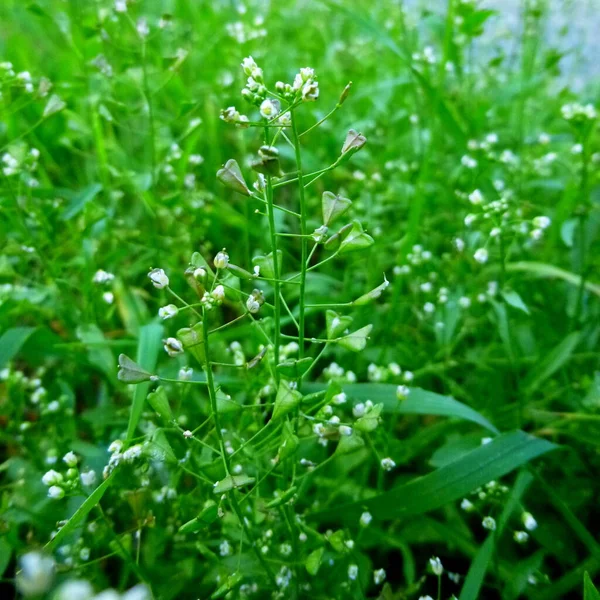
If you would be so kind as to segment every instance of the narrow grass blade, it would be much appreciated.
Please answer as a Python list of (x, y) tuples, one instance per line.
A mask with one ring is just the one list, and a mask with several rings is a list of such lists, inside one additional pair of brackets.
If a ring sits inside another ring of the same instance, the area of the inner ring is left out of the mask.
[(27, 340), (33, 333), (36, 328), (32, 327), (17, 327), (6, 330), (0, 339), (0, 369), (5, 367), (8, 362), (16, 355)]
[(49, 542), (45, 546), (46, 550), (51, 551), (58, 547), (64, 538), (74, 531), (83, 521), (89, 513), (100, 501), (106, 491), (112, 483), (113, 473), (108, 478), (101, 483), (86, 499), (67, 522)]
[[(364, 383), (357, 384), (346, 384), (342, 387), (349, 398), (358, 402), (363, 402), (369, 399), (376, 404), (383, 403), (383, 412), (389, 413), (396, 412), (403, 414), (433, 415), (458, 418), (476, 423), (494, 433), (498, 433), (498, 429), (482, 415), (473, 409), (451, 397), (438, 394), (418, 388), (411, 388), (410, 394), (405, 400), (399, 401), (396, 396), (396, 386), (392, 384)], [(314, 384), (306, 384), (305, 389), (312, 392), (324, 389), (324, 385)]]
[(527, 376), (524, 382), (525, 389), (530, 393), (534, 392), (543, 383), (565, 364), (567, 363), (578, 344), (580, 340), (580, 332), (573, 332), (566, 337), (537, 365), (533, 368)]
[[(140, 329), (140, 334), (137, 353), (137, 363), (149, 372), (153, 372), (155, 368), (161, 344), (163, 333), (163, 326), (157, 323), (151, 323), (144, 326)], [(146, 382), (137, 385), (135, 389), (128, 426), (126, 439), (128, 443), (133, 437), (141, 416), (145, 400), (150, 386), (150, 382)]]
[(592, 581), (588, 572), (586, 571), (584, 575), (584, 600), (600, 600), (600, 594)]
[(478, 487), (490, 481), (501, 477), (536, 458), (559, 447), (552, 443), (527, 434), (522, 431), (515, 431), (498, 436), (489, 443), (474, 450), (458, 460), (427, 475), (415, 479), (378, 496), (344, 506), (338, 506), (312, 515), (321, 521), (342, 516), (349, 519), (356, 519), (365, 508), (369, 510), (375, 518), (383, 520), (387, 519), (404, 518), (429, 512), (461, 498)]

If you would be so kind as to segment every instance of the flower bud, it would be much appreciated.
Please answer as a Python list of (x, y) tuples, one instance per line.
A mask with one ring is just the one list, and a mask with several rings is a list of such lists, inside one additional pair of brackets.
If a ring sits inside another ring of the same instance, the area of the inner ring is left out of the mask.
[(159, 268), (154, 268), (147, 274), (155, 288), (159, 289), (163, 289), (169, 285), (169, 279), (164, 270)]
[(224, 248), (223, 250), (217, 253), (213, 260), (214, 265), (216, 269), (226, 269), (229, 263), (229, 256)]
[(180, 340), (176, 338), (170, 337), (163, 341), (163, 346), (168, 355), (172, 357), (176, 356), (179, 354), (183, 353), (183, 346)]
[(211, 295), (218, 303), (222, 303), (225, 298), (225, 290), (223, 285), (217, 285), (214, 289)]
[(338, 106), (340, 106), (344, 103), (348, 96), (350, 92), (352, 86), (352, 82), (349, 82), (345, 87), (341, 94), (338, 102)]
[(174, 304), (170, 304), (160, 308), (158, 312), (159, 317), (165, 320), (176, 316), (178, 312), (178, 308)]

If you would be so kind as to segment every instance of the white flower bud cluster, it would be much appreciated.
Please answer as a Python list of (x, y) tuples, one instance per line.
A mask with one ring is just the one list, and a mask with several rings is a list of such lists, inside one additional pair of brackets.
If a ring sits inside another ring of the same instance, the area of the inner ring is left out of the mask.
[(561, 109), (561, 113), (564, 119), (568, 121), (578, 121), (595, 120), (597, 116), (597, 112), (594, 106), (590, 104), (583, 105), (579, 103), (570, 103), (562, 106)]
[[(64, 498), (67, 492), (73, 491), (78, 487), (79, 483), (80, 474), (77, 466), (79, 461), (74, 452), (70, 451), (63, 456), (63, 461), (67, 467), (65, 474), (52, 469), (46, 472), (42, 477), (42, 481), (48, 488), (48, 497), (58, 500)], [(81, 482), (86, 486), (85, 482), (90, 480), (91, 476), (89, 473), (92, 473), (95, 481), (95, 474), (92, 470), (81, 474)]]

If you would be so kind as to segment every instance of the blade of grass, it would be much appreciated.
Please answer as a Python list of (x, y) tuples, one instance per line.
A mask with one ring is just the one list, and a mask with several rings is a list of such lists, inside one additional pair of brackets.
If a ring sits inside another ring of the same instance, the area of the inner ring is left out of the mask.
[[(156, 364), (163, 334), (163, 326), (157, 323), (151, 323), (144, 326), (140, 329), (140, 335), (138, 343), (137, 358), (136, 362), (150, 373), (154, 371)], [(144, 382), (136, 386), (133, 398), (127, 432), (126, 441), (127, 445), (134, 436), (136, 428), (140, 420), (145, 400), (151, 384), (150, 382)]]
[(461, 498), (476, 488), (492, 480), (497, 479), (538, 457), (559, 447), (552, 443), (527, 434), (522, 431), (515, 431), (498, 436), (490, 442), (472, 451), (456, 461), (422, 477), (417, 478), (404, 485), (395, 488), (383, 494), (364, 500), (314, 513), (311, 517), (323, 520), (343, 517), (349, 519), (356, 519), (365, 508), (371, 512), (374, 518), (382, 520), (408, 517), (434, 510)]

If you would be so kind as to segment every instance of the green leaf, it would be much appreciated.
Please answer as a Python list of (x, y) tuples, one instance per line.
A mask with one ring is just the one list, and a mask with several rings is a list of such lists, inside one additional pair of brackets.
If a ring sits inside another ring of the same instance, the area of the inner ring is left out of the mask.
[(357, 352), (364, 350), (369, 335), (372, 329), (372, 325), (368, 325), (335, 341), (336, 343), (346, 349)]
[(350, 207), (352, 203), (348, 198), (345, 198), (331, 192), (325, 191), (322, 196), (322, 206), (323, 224), (328, 226), (347, 211)]
[(11, 560), (12, 554), (12, 549), (9, 543), (7, 538), (3, 536), (4, 537), (0, 537), (0, 577), (2, 577), (8, 566)]
[(339, 337), (351, 325), (353, 318), (348, 315), (340, 315), (336, 312), (332, 310), (326, 310), (326, 323), (327, 337), (329, 340), (333, 340)]
[(37, 329), (33, 327), (15, 327), (5, 331), (0, 339), (0, 369), (4, 368), (8, 363), (19, 351), (28, 339), (34, 332)]
[[(489, 421), (477, 411), (449, 396), (445, 396), (419, 388), (410, 388), (410, 394), (405, 400), (399, 401), (396, 396), (396, 385), (392, 384), (372, 383), (360, 383), (358, 384), (344, 384), (343, 388), (348, 397), (358, 402), (363, 402), (370, 399), (374, 402), (383, 403), (383, 413), (397, 412), (401, 414), (436, 415), (440, 416), (452, 417), (473, 422), (497, 434), (499, 430)], [(308, 391), (316, 391), (324, 388), (323, 384), (308, 383), (302, 388)]]
[(292, 389), (287, 381), (281, 379), (275, 401), (275, 405), (273, 411), (272, 420), (278, 419), (287, 414), (298, 406), (302, 398), (302, 394), (296, 389)]
[(383, 408), (383, 404), (377, 404), (370, 409), (366, 414), (358, 419), (355, 424), (355, 429), (362, 432), (367, 433), (374, 431), (377, 427), (379, 423), (381, 413)]
[(335, 451), (335, 453), (340, 455), (352, 453), (361, 449), (366, 445), (362, 437), (354, 431), (350, 436), (341, 436)]
[(278, 364), (276, 368), (279, 373), (283, 376), (290, 379), (298, 379), (303, 376), (313, 363), (313, 359), (310, 357), (305, 357), (301, 359), (287, 359), (281, 363)]
[(227, 187), (243, 195), (250, 196), (250, 192), (242, 174), (241, 170), (238, 164), (234, 159), (230, 159), (225, 163), (224, 167), (217, 171), (217, 178)]
[(530, 314), (529, 309), (523, 301), (520, 295), (516, 292), (512, 290), (502, 291), (502, 296), (506, 302), (508, 304), (514, 308), (519, 310), (527, 314)]
[(519, 431), (499, 435), (489, 443), (477, 448), (453, 463), (395, 488), (381, 495), (341, 506), (337, 502), (335, 507), (312, 515), (319, 520), (337, 518), (342, 514), (348, 519), (357, 518), (366, 507), (375, 518), (383, 520), (408, 517), (425, 513), (434, 510), (463, 497), (481, 485), (501, 477), (541, 455), (558, 448), (555, 444)]
[(149, 381), (153, 376), (134, 361), (124, 354), (120, 354), (118, 360), (120, 368), (117, 375), (119, 380), (125, 383), (132, 383), (136, 384), (145, 381)]
[(207, 527), (217, 519), (218, 515), (218, 505), (213, 501), (209, 501), (205, 507), (198, 516), (182, 525), (179, 529), (179, 533), (195, 533)]
[(374, 242), (373, 238), (364, 231), (360, 222), (358, 221), (353, 221), (351, 230), (341, 242), (339, 252), (341, 254), (364, 249), (370, 247)]
[(253, 483), (255, 480), (255, 478), (244, 474), (240, 475), (230, 475), (226, 477), (220, 481), (215, 485), (213, 489), (213, 493), (217, 494), (221, 494), (240, 487)]
[[(260, 268), (260, 276), (266, 278), (270, 279), (274, 278), (274, 271), (273, 254), (272, 252), (265, 256), (256, 256), (252, 259), (252, 263)], [(282, 251), (278, 249), (277, 253), (278, 257), (278, 262), (279, 272), (281, 272), (282, 262)]]
[(98, 193), (102, 190), (102, 186), (98, 183), (93, 183), (78, 192), (70, 194), (71, 198), (69, 203), (60, 217), (64, 221), (69, 220), (81, 212), (84, 208), (86, 204), (94, 199)]
[(600, 600), (600, 594), (591, 579), (587, 570), (584, 574), (584, 600)]
[(160, 417), (168, 423), (173, 422), (173, 416), (165, 389), (160, 385), (155, 391), (148, 394), (147, 399), (149, 404)]
[[(162, 345), (163, 327), (159, 324), (155, 323), (151, 323), (141, 327), (137, 351), (137, 363), (149, 371), (154, 371), (158, 358), (159, 351)], [(150, 385), (150, 382), (139, 383), (135, 389), (129, 419), (126, 440), (127, 445), (134, 436), (138, 424), (143, 410), (144, 402), (147, 396)]]
[(66, 103), (56, 94), (52, 94), (49, 99), (44, 109), (43, 114), (43, 118), (47, 118), (61, 111), (66, 107)]
[(59, 529), (57, 534), (44, 546), (46, 550), (51, 551), (58, 547), (65, 537), (73, 533), (78, 526), (83, 523), (84, 519), (93, 508), (98, 504), (105, 493), (112, 483), (115, 471), (113, 471), (106, 480), (99, 485), (86, 499), (69, 519), (65, 525)]
[(532, 393), (558, 370), (567, 363), (578, 344), (581, 336), (580, 332), (572, 332), (559, 344), (540, 362), (531, 370), (524, 380), (523, 384), (528, 393)]
[(91, 364), (106, 375), (111, 381), (115, 381), (115, 374), (116, 368), (114, 355), (107, 345), (103, 332), (94, 324), (82, 325), (77, 328), (77, 337), (84, 345), (88, 346), (87, 356)]
[(203, 322), (198, 322), (191, 328), (183, 328), (177, 331), (177, 337), (182, 343), (185, 350), (191, 353), (201, 366), (204, 366), (206, 359), (203, 334)]
[[(537, 278), (556, 279), (560, 279), (573, 286), (578, 288), (581, 284), (581, 278), (580, 276), (550, 264), (524, 261), (523, 262), (507, 263), (506, 268), (507, 272), (523, 272)], [(586, 290), (600, 297), (600, 285), (585, 280), (584, 285)]]
[(326, 548), (322, 547), (317, 549), (310, 553), (306, 560), (305, 565), (307, 571), (310, 575), (314, 576), (318, 573), (321, 563), (325, 549)]

